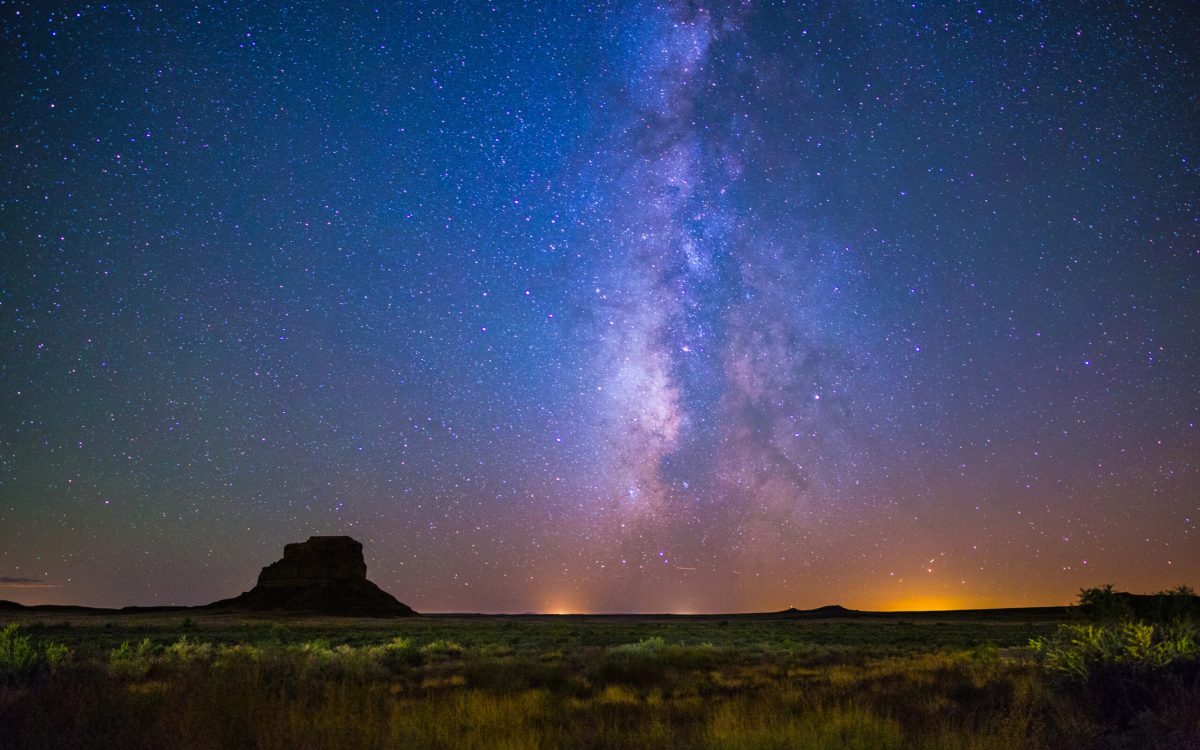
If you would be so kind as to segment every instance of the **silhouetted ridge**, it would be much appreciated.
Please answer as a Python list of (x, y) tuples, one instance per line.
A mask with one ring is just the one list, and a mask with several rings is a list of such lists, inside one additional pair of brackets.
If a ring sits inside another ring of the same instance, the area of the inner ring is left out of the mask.
[(861, 613), (857, 610), (848, 609), (842, 606), (834, 604), (835, 605), (827, 605), (813, 609), (804, 610), (793, 607), (778, 613), (780, 616), (791, 617), (809, 617), (813, 618), (828, 617), (849, 616)]
[(361, 543), (348, 536), (312, 536), (306, 542), (287, 544), (282, 559), (263, 568), (253, 589), (233, 598), (213, 603), (210, 607), (243, 609), (255, 611), (283, 611), (352, 616), (408, 616), (416, 613), (367, 579)]

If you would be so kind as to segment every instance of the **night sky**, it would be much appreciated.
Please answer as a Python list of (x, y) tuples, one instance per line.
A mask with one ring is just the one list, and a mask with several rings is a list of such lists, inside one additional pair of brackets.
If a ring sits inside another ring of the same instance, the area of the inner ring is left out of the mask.
[(1150, 591), (1200, 579), (1200, 14), (1183, 3), (357, 3), (52, 3), (0, 1), (0, 599), (109, 606), (201, 603), (243, 592), (288, 543), (315, 534), (349, 534), (364, 542), (370, 578), (419, 611), (759, 611), (837, 603), (862, 609), (1066, 604), (1083, 585)]

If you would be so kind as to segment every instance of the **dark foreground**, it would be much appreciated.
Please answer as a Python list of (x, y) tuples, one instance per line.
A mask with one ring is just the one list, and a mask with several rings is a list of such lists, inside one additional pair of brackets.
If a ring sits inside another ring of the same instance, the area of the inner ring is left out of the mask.
[[(1024, 620), (980, 617), (871, 618), (423, 617), (387, 620), (257, 619), (237, 615), (185, 612), (47, 614), (43, 612), (0, 612), (0, 623), (18, 623), (1, 646), (0, 745), (6, 748), (721, 748), (1192, 748), (1200, 748), (1200, 686), (1189, 669), (1096, 680), (1072, 680), (1035, 659), (1029, 639), (1051, 637), (1058, 625), (1049, 612)], [(34, 653), (29, 668), (20, 667), (18, 640)]]

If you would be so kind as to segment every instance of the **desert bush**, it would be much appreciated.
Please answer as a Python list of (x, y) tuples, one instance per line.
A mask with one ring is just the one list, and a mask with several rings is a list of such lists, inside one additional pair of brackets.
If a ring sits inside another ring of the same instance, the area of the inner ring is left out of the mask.
[(43, 652), (46, 664), (53, 671), (64, 665), (71, 656), (71, 651), (66, 645), (52, 642), (48, 642), (43, 645)]
[(664, 677), (659, 661), (660, 655), (666, 646), (665, 640), (657, 635), (631, 643), (614, 646), (606, 651), (594, 669), (594, 680), (602, 683), (615, 682), (644, 685), (661, 683)]
[(610, 649), (608, 653), (612, 654), (626, 656), (650, 656), (658, 654), (666, 645), (665, 640), (659, 636), (646, 638), (634, 643), (621, 644)]
[(1098, 669), (1118, 666), (1134, 670), (1147, 671), (1166, 668), (1175, 664), (1200, 659), (1200, 643), (1196, 626), (1190, 624), (1156, 625), (1131, 621), (1106, 624), (1063, 624), (1052, 636), (1032, 639), (1030, 645), (1040, 662), (1048, 670), (1082, 682)]
[[(1191, 589), (1185, 586), (1136, 600), (1107, 585), (1080, 591), (1079, 609), (1090, 622), (1060, 624), (1053, 634), (1029, 640), (1030, 646), (1042, 666), (1049, 671), (1079, 682), (1087, 681), (1100, 671), (1153, 672), (1200, 661), (1200, 626), (1192, 616), (1196, 598)], [(1138, 607), (1132, 606), (1134, 601), (1144, 602)]]
[(391, 673), (389, 669), (384, 666), (376, 650), (370, 647), (357, 648), (343, 644), (334, 649), (337, 659), (337, 664), (344, 679), (362, 682), (386, 679)]
[[(236, 663), (259, 663), (262, 659), (266, 650), (262, 647), (250, 644), (237, 643), (233, 644), (222, 644), (217, 647), (214, 658), (215, 663), (219, 666)], [(272, 648), (271, 652), (278, 652)]]
[[(305, 679), (314, 680), (325, 680), (337, 678), (342, 675), (341, 662), (341, 657), (334, 649), (328, 639), (318, 639), (301, 644), (298, 648), (301, 670)], [(289, 650), (276, 646), (268, 649), (268, 653), (276, 658), (281, 650), (285, 653)]]
[(1086, 588), (1080, 591), (1077, 611), (1087, 620), (1094, 623), (1107, 624), (1135, 621), (1159, 625), (1190, 622), (1195, 623), (1200, 622), (1200, 599), (1191, 588), (1185, 585), (1148, 595), (1136, 595), (1115, 591), (1110, 583), (1100, 587)]
[(998, 647), (992, 640), (978, 645), (972, 650), (972, 656), (978, 663), (990, 666), (995, 664), (999, 661), (1000, 652)]
[(10, 681), (21, 681), (31, 675), (36, 668), (38, 657), (36, 649), (30, 637), (19, 635), (16, 624), (11, 624), (0, 631), (0, 675)]
[(438, 657), (449, 658), (462, 656), (466, 650), (464, 646), (457, 642), (443, 639), (439, 639), (431, 642), (421, 648), (421, 653), (431, 657)]
[(185, 635), (180, 637), (178, 641), (165, 648), (164, 655), (168, 659), (182, 664), (186, 664), (194, 661), (207, 660), (212, 657), (213, 649), (210, 644), (191, 640)]
[(140, 679), (147, 676), (154, 663), (155, 650), (151, 640), (147, 638), (132, 646), (127, 640), (109, 654), (109, 673), (117, 677), (127, 679)]
[(410, 638), (396, 637), (381, 646), (375, 647), (371, 652), (384, 669), (394, 674), (419, 665), (423, 662), (423, 657), (420, 650), (416, 648)]
[(1195, 623), (1200, 622), (1200, 599), (1192, 588), (1185, 585), (1181, 585), (1173, 589), (1159, 592), (1151, 596), (1145, 606), (1146, 616), (1150, 621), (1161, 624), (1186, 623)]
[(1085, 618), (1093, 622), (1104, 623), (1109, 623), (1127, 620), (1133, 618), (1133, 609), (1129, 599), (1113, 589), (1111, 583), (1104, 586), (1082, 589), (1078, 598), (1078, 608)]
[(20, 634), (17, 624), (11, 624), (0, 630), (0, 683), (25, 683), (40, 673), (56, 670), (70, 658), (70, 649), (62, 644), (38, 641), (31, 636)]
[(594, 667), (592, 675), (596, 682), (615, 682), (633, 685), (648, 686), (653, 685), (679, 693), (694, 694), (710, 686), (712, 681), (705, 673), (719, 666), (727, 654), (708, 643), (695, 645), (669, 644), (662, 636), (653, 636), (631, 643), (621, 644), (608, 649)]
[[(1200, 647), (1196, 625), (1188, 622), (1158, 625), (1128, 620), (1106, 624), (1064, 624), (1052, 636), (1031, 640), (1031, 648), (1045, 671), (1060, 678), (1059, 694), (1061, 702), (1078, 705), (1082, 714), (1090, 716), (1093, 722), (1118, 735), (1144, 735), (1152, 739), (1134, 742), (1134, 746), (1156, 746), (1161, 738), (1182, 732), (1187, 742), (1161, 745), (1165, 747), (1200, 747), (1200, 681)], [(1170, 722), (1160, 727), (1153, 726), (1162, 716), (1181, 713), (1189, 715), (1189, 723), (1177, 727)]]

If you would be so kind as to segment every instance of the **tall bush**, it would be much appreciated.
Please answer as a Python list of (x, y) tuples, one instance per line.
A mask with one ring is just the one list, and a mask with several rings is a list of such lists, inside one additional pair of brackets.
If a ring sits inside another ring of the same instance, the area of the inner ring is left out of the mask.
[(70, 651), (65, 645), (49, 642), (40, 642), (27, 635), (22, 635), (15, 623), (0, 629), (0, 683), (24, 683), (40, 673), (54, 670), (66, 661), (70, 655)]

